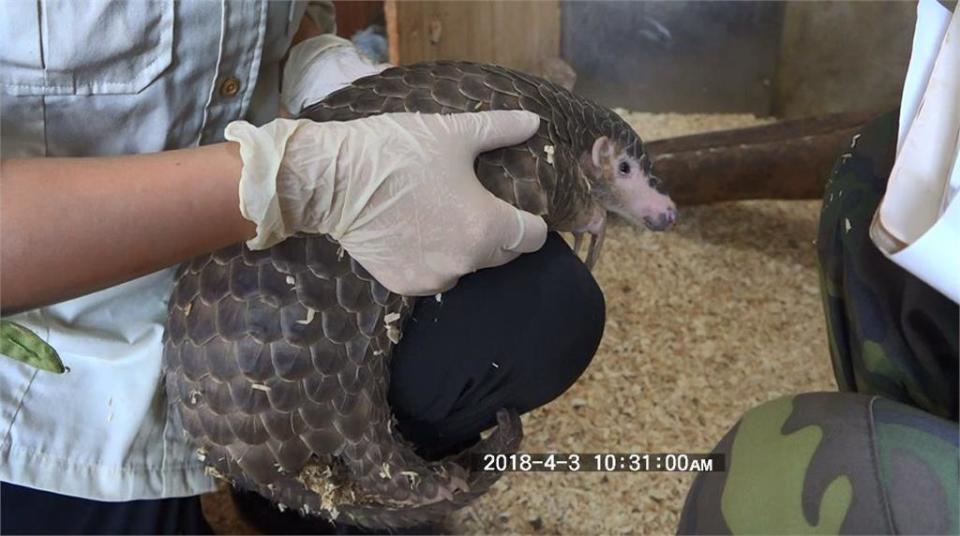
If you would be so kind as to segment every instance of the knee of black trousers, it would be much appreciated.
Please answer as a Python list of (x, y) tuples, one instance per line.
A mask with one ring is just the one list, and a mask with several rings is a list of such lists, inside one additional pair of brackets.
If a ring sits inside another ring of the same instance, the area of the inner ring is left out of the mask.
[(602, 337), (605, 318), (605, 304), (602, 292), (589, 270), (558, 234), (551, 233), (542, 249), (522, 256), (505, 265), (464, 276), (455, 288), (436, 299), (420, 299), (393, 356), (390, 401), (405, 436), (418, 445), (467, 441), (495, 423), (496, 410), (506, 407), (524, 413), (549, 402), (567, 390), (590, 364)]
[(0, 534), (215, 534), (203, 515), (200, 497), (196, 496), (111, 502), (93, 500), (59, 494), (3, 482), (0, 486)]

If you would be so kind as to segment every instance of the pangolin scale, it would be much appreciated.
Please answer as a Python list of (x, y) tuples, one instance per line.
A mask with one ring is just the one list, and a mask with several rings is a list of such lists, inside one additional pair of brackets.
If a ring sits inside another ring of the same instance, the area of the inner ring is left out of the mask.
[[(323, 236), (300, 234), (264, 251), (251, 251), (241, 243), (197, 258), (180, 266), (171, 298), (164, 340), (165, 379), (169, 402), (211, 473), (293, 509), (364, 526), (384, 528), (408, 526), (436, 520), (487, 491), (500, 474), (470, 470), (464, 457), (481, 452), (516, 452), (522, 435), (519, 417), (507, 407), (498, 413), (498, 426), (490, 436), (464, 453), (436, 462), (422, 460), (396, 430), (387, 399), (391, 353), (414, 301), (389, 292), (333, 241)], [(304, 111), (300, 117), (318, 121), (344, 121), (387, 112), (450, 113), (522, 109), (537, 113), (542, 118), (540, 130), (527, 143), (479, 155), (475, 169), (480, 180), (493, 194), (522, 209), (544, 216), (552, 230), (579, 231), (598, 213), (597, 193), (578, 161), (599, 136), (608, 136), (638, 159), (643, 159), (641, 140), (617, 115), (545, 80), (502, 67), (461, 62), (432, 62), (392, 68), (358, 80)]]

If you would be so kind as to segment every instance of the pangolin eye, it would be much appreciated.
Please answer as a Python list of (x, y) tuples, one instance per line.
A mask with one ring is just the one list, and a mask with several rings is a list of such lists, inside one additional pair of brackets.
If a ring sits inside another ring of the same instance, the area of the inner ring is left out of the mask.
[(620, 173), (624, 175), (628, 175), (630, 173), (631, 167), (629, 163), (629, 162), (624, 161), (619, 164), (619, 168), (618, 169)]

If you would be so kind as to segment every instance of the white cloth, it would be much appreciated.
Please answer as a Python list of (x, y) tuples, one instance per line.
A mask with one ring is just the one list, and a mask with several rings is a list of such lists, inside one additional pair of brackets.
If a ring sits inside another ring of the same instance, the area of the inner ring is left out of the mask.
[[(291, 49), (284, 71), (282, 102), (285, 109), (292, 115), (296, 116), (305, 108), (330, 93), (346, 86), (358, 78), (378, 73), (391, 65), (387, 64), (373, 64), (351, 42), (333, 34), (325, 34), (304, 41)], [(323, 62), (317, 61), (322, 56)]]
[[(238, 1), (172, 2), (5, 0), (0, 5), (0, 146), (3, 158), (33, 156), (83, 156), (146, 153), (222, 141), (225, 125), (237, 119), (260, 125), (278, 116), (280, 64), (306, 7), (303, 3)], [(70, 373), (58, 375), (38, 371), (6, 358), (0, 358), (0, 480), (34, 488), (105, 501), (115, 501), (193, 495), (215, 489), (168, 410), (161, 377), (161, 336), (172, 279), (172, 268), (99, 292), (11, 317), (36, 332), (59, 352)], [(236, 93), (226, 90), (223, 81), (232, 78), (240, 85)], [(49, 266), (52, 271), (69, 270), (71, 266)]]
[[(902, 95), (897, 157), (870, 236), (891, 236), (897, 240), (874, 239), (879, 249), (893, 261), (926, 282), (952, 300), (960, 303), (960, 207), (955, 194), (960, 187), (960, 60), (960, 10), (953, 13), (934, 0), (920, 0), (911, 58)], [(901, 250), (891, 246), (892, 241), (907, 244)]]

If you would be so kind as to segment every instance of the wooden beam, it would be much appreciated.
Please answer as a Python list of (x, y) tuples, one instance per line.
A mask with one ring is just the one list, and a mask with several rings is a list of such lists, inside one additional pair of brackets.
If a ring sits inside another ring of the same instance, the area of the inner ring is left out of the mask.
[(862, 126), (880, 113), (859, 112), (838, 114), (813, 118), (783, 121), (763, 126), (714, 132), (653, 141), (644, 145), (653, 162), (656, 175), (662, 178), (671, 196), (679, 206), (748, 199), (813, 199), (822, 197), (826, 181), (837, 159), (848, 149), (852, 135)]

